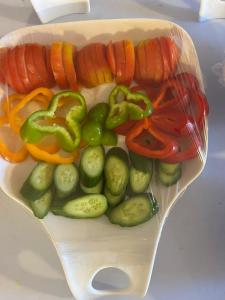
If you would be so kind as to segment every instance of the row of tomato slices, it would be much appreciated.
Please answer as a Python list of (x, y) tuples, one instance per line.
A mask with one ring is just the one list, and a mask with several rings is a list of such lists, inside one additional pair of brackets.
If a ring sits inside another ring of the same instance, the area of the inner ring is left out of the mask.
[(101, 84), (111, 82), (115, 79), (118, 84), (124, 84), (129, 85), (133, 79), (139, 83), (159, 83), (166, 80), (174, 74), (180, 57), (180, 50), (174, 41), (169, 37), (162, 37), (144, 40), (140, 42), (135, 46), (131, 40), (125, 40), (114, 42), (111, 41), (106, 45), (102, 43), (92, 43), (78, 50), (72, 43), (59, 41), (60, 42), (53, 42), (50, 47), (38, 44), (22, 44), (12, 48), (0, 48), (0, 83), (7, 83), (11, 88), (20, 93), (27, 93), (38, 87), (52, 87), (56, 84), (62, 89), (71, 88), (69, 89), (78, 90), (80, 85), (89, 88), (97, 86)]

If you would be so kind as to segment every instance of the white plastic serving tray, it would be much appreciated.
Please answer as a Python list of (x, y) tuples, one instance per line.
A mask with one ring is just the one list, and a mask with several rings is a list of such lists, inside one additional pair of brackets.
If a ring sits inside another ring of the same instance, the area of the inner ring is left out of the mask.
[[(76, 299), (81, 300), (93, 299), (107, 295), (133, 295), (144, 296), (148, 288), (152, 272), (157, 247), (165, 220), (172, 206), (186, 188), (200, 174), (204, 167), (205, 160), (199, 157), (184, 164), (183, 169), (183, 175), (178, 185), (171, 188), (162, 188), (158, 189), (153, 187), (153, 191), (159, 202), (160, 208), (159, 213), (149, 222), (133, 228), (123, 228), (110, 224), (105, 216), (92, 220), (76, 220), (55, 216), (50, 214), (41, 222), (48, 233), (55, 247), (62, 265), (70, 288)], [(44, 44), (49, 44), (56, 40), (65, 40), (73, 42), (78, 48), (92, 42), (101, 42), (106, 43), (110, 40), (131, 39), (136, 43), (142, 39), (165, 35), (170, 35), (175, 38), (182, 50), (180, 65), (181, 71), (190, 71), (197, 76), (203, 90), (203, 83), (197, 55), (191, 38), (182, 28), (175, 24), (164, 20), (138, 19), (123, 19), (121, 20), (102, 20), (44, 25), (24, 28), (8, 34), (0, 40), (0, 47), (7, 47), (28, 42), (38, 42)], [(0, 158), (0, 187), (11, 199), (16, 201), (26, 209), (30, 209), (23, 203), (18, 190), (31, 169), (34, 162), (30, 159), (23, 163), (17, 164), (11, 164)], [(92, 280), (98, 271), (110, 267), (118, 268), (126, 273), (130, 280), (129, 287), (122, 290), (114, 290), (100, 291), (93, 288)], [(109, 85), (83, 91), (89, 106), (103, 100), (112, 86)], [(8, 91), (4, 90), (0, 97), (4, 97), (3, 93)], [(206, 146), (207, 144), (207, 127), (206, 129)]]

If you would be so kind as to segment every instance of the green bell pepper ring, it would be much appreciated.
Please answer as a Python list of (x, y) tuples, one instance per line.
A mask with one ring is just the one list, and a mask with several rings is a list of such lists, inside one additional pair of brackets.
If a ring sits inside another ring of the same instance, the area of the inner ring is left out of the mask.
[(113, 129), (124, 123), (128, 120), (128, 113), (127, 104), (125, 101), (120, 103), (115, 104), (111, 107), (107, 118), (105, 123), (105, 127), (108, 129)]
[[(37, 111), (30, 115), (21, 128), (20, 133), (21, 137), (25, 143), (29, 143), (33, 144), (38, 143), (41, 139), (47, 135), (55, 135), (62, 149), (68, 152), (72, 152), (79, 146), (81, 138), (81, 127), (80, 123), (85, 117), (87, 113), (85, 98), (78, 92), (64, 91), (55, 95), (52, 99), (47, 110), (41, 110)], [(50, 125), (44, 125), (39, 122), (44, 121), (55, 118), (55, 113), (59, 103), (60, 99), (67, 97), (70, 97), (70, 99), (74, 100), (75, 104), (69, 111), (66, 116), (65, 121), (67, 128), (66, 128), (54, 123)]]
[[(115, 128), (124, 123), (129, 119), (132, 120), (140, 120), (144, 118), (149, 116), (152, 112), (152, 104), (148, 97), (143, 94), (139, 92), (132, 93), (128, 87), (121, 85), (117, 85), (112, 91), (109, 97), (109, 101), (110, 109), (108, 116), (106, 120), (106, 128), (111, 129)], [(123, 98), (122, 102), (117, 102), (120, 94), (122, 94)], [(144, 104), (144, 109), (142, 105), (140, 104)]]

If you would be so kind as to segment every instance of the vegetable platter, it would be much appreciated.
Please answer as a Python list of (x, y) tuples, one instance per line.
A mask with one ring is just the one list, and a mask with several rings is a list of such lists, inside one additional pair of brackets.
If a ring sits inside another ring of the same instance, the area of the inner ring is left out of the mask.
[[(207, 153), (207, 116), (209, 111), (197, 55), (191, 38), (181, 27), (169, 21), (141, 19), (91, 21), (37, 26), (18, 30), (7, 35), (0, 40), (0, 82), (1, 118), (0, 160), (1, 172), (0, 183), (2, 190), (40, 220), (54, 244), (71, 290), (76, 299), (86, 300), (108, 295), (145, 295), (149, 284), (157, 248), (164, 222), (172, 206), (190, 184), (199, 176), (205, 165)], [(92, 285), (93, 278), (101, 270), (110, 267), (120, 269), (129, 276), (129, 287), (118, 290), (97, 290)]]

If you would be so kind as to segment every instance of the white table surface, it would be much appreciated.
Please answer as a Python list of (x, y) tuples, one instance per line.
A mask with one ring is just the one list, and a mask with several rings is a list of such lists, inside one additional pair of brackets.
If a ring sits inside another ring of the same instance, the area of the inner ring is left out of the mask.
[[(56, 21), (71, 21), (85, 19), (137, 17), (162, 18), (174, 21), (184, 27), (190, 34), (196, 46), (205, 81), (206, 90), (210, 106), (209, 127), (209, 152), (206, 168), (200, 177), (185, 193), (168, 218), (160, 241), (149, 291), (145, 300), (225, 300), (225, 160), (225, 88), (220, 85), (212, 71), (212, 65), (225, 59), (225, 20), (213, 21), (202, 23), (197, 23), (199, 3), (197, 0), (167, 0), (162, 1), (146, 0), (91, 0), (91, 13), (87, 15), (72, 15)], [(36, 220), (26, 213), (16, 204), (0, 192), (0, 300), (7, 300), (72, 300), (73, 298), (68, 287), (60, 264), (54, 249), (46, 234)], [(27, 0), (0, 0), (0, 36), (20, 27), (39, 24), (38, 18)], [(138, 298), (121, 297), (120, 300), (136, 299)], [(118, 299), (113, 297), (106, 299)]]

